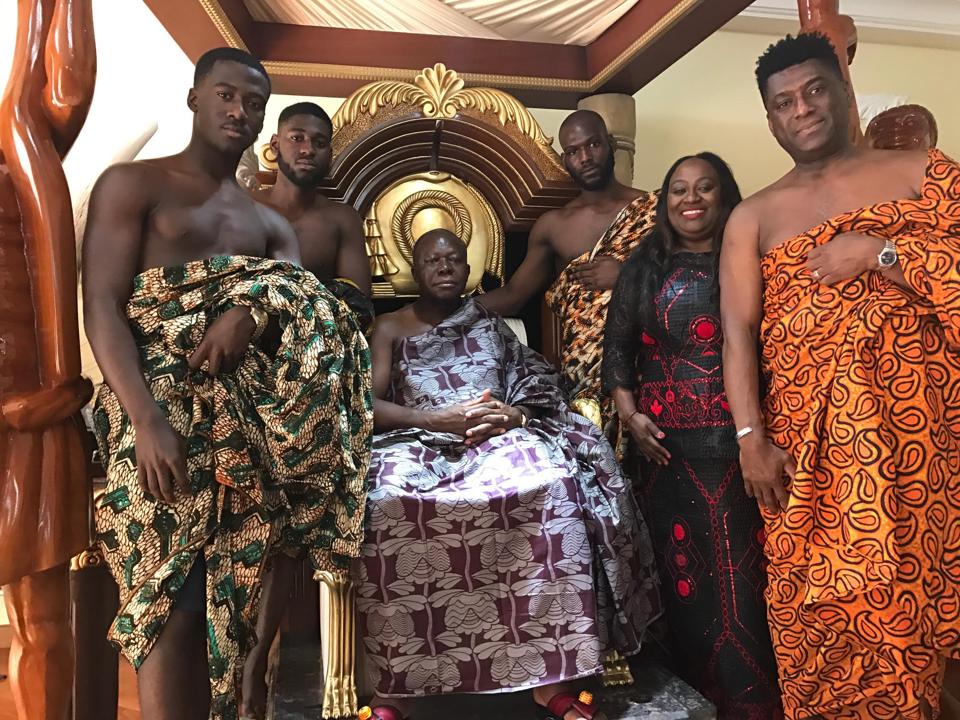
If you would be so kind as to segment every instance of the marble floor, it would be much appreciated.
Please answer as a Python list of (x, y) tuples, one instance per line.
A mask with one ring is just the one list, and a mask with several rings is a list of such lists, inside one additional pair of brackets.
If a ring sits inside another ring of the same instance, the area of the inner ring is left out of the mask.
[[(636, 682), (630, 687), (602, 688), (597, 684), (591, 688), (602, 701), (602, 706), (609, 720), (716, 720), (714, 707), (689, 686), (668, 672), (651, 657), (642, 654), (630, 662)], [(322, 682), (319, 649), (314, 643), (282, 643), (275, 657), (276, 678), (270, 720), (319, 720), (322, 703)], [(463, 695), (424, 699), (415, 703), (410, 714), (411, 720), (476, 720), (491, 718), (506, 720), (532, 720), (539, 717), (528, 692), (504, 695), (474, 696)]]

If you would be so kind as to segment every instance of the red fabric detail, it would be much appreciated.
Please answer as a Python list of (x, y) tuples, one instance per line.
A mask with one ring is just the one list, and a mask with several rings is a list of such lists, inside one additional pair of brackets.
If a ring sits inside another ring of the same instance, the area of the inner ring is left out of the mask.
[(690, 596), (692, 588), (691, 584), (687, 579), (681, 579), (677, 581), (677, 592), (681, 597), (686, 598)]
[(592, 720), (595, 713), (594, 707), (586, 705), (578, 701), (576, 697), (568, 693), (559, 693), (551, 698), (547, 704), (547, 708), (549, 712), (558, 718), (563, 719), (565, 714), (575, 708), (582, 716), (588, 720)]
[(379, 706), (372, 708), (373, 714), (373, 720), (407, 720), (395, 706), (385, 705), (387, 706)]
[(710, 376), (691, 379), (652, 381), (643, 381), (637, 389), (636, 394), (638, 408), (658, 418), (658, 425), (663, 428), (686, 429), (702, 429), (708, 427), (722, 427), (730, 424), (729, 408), (722, 384)]
[(718, 329), (717, 325), (713, 319), (709, 317), (699, 317), (692, 322), (691, 327), (691, 333), (696, 341), (703, 342), (708, 342), (714, 340), (718, 333)]
[(673, 529), (673, 533), (674, 537), (677, 542), (682, 542), (686, 537), (686, 530), (684, 526), (679, 523), (675, 523)]

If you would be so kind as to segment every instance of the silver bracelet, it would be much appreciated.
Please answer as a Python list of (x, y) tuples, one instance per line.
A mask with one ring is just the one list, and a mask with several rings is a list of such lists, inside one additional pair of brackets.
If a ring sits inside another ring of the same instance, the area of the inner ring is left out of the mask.
[(753, 428), (749, 426), (743, 428), (736, 432), (736, 440), (738, 441), (742, 439), (748, 435), (754, 432)]

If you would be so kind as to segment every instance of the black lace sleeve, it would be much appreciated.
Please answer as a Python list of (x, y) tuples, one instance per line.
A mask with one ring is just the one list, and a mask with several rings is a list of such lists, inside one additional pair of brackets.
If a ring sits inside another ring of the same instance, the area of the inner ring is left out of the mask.
[(624, 266), (615, 285), (608, 308), (604, 334), (601, 376), (603, 391), (608, 394), (618, 387), (633, 389), (637, 384), (637, 371), (638, 355), (641, 349), (639, 308), (640, 286), (639, 259), (635, 253)]

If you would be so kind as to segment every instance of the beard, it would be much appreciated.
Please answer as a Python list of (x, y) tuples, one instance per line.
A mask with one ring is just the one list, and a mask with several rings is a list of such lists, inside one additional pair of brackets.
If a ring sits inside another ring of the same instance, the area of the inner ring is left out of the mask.
[(312, 189), (317, 187), (324, 178), (325, 174), (325, 170), (321, 167), (309, 172), (298, 172), (289, 164), (285, 161), (283, 157), (278, 155), (277, 160), (278, 167), (285, 177), (298, 187), (304, 189)]
[(583, 190), (590, 191), (595, 191), (605, 188), (610, 182), (614, 175), (615, 162), (614, 149), (611, 147), (606, 159), (601, 167), (597, 178), (589, 181), (584, 179), (579, 173), (568, 170), (571, 177), (577, 186)]

